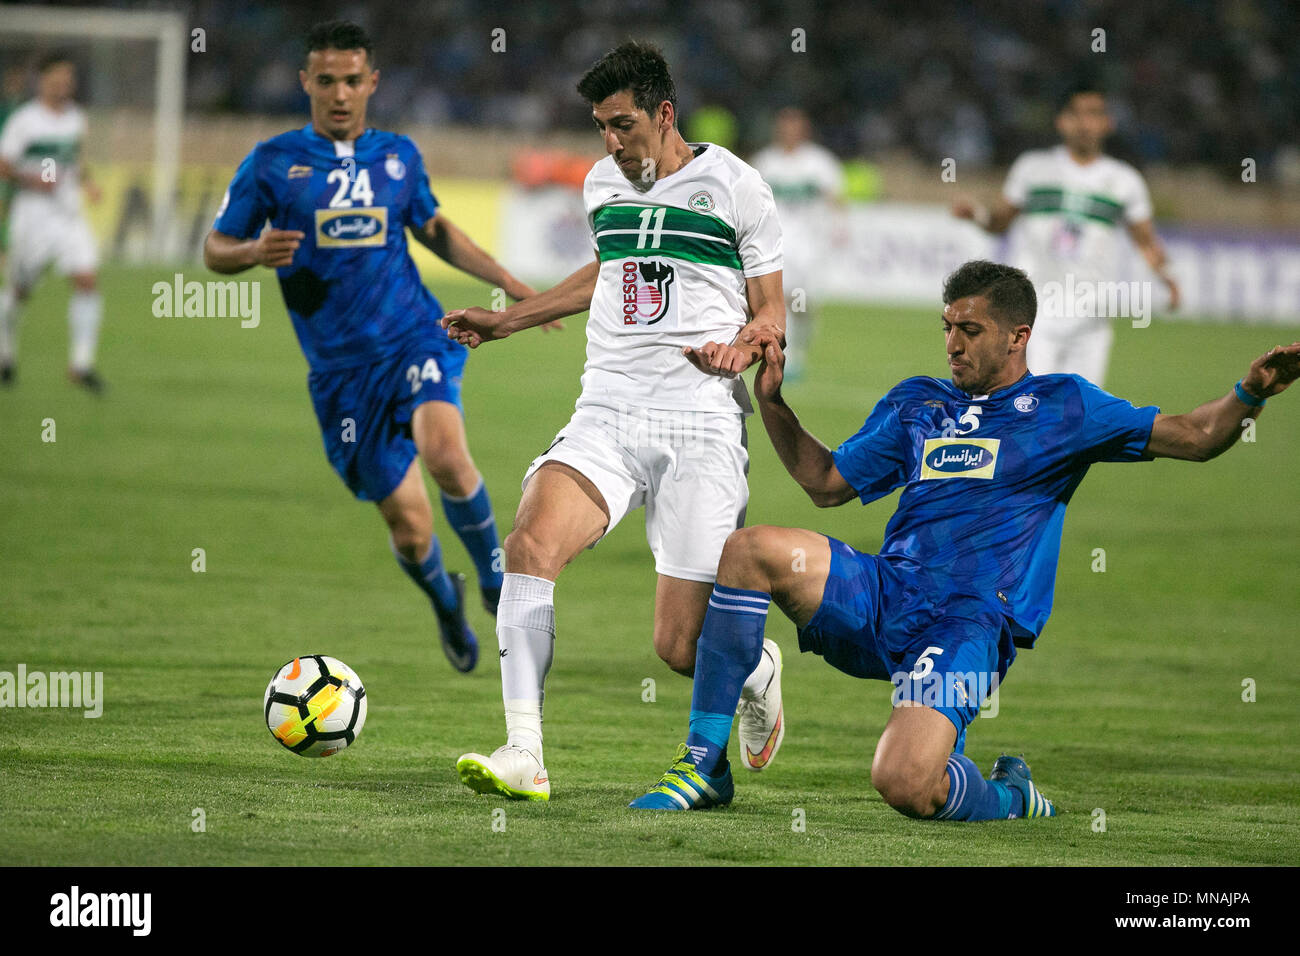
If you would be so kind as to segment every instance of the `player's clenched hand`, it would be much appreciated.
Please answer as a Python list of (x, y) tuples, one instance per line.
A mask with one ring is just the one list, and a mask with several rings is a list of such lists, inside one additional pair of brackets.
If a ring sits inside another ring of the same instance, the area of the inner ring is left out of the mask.
[(1300, 377), (1300, 341), (1287, 346), (1278, 346), (1258, 358), (1252, 363), (1248, 372), (1242, 381), (1242, 388), (1255, 397), (1267, 398), (1282, 392)]
[(772, 323), (755, 320), (744, 326), (738, 334), (733, 344), (748, 344), (763, 347), (769, 341), (774, 341), (779, 345), (784, 346), (786, 340), (783, 331)]
[(283, 230), (269, 227), (259, 235), (254, 248), (254, 255), (256, 263), (271, 268), (277, 268), (290, 265), (294, 255), (305, 235), (302, 231), (292, 230)]
[(754, 379), (754, 394), (760, 402), (772, 401), (778, 396), (783, 379), (785, 356), (778, 342), (773, 338), (764, 343), (763, 360)]
[(684, 347), (681, 352), (696, 368), (705, 373), (731, 377), (742, 372), (759, 359), (761, 350), (756, 346), (748, 345), (725, 345), (714, 342), (709, 342), (700, 347)]
[(441, 324), (451, 338), (471, 348), (475, 348), (484, 341), (503, 339), (510, 334), (505, 325), (505, 313), (477, 307), (448, 311), (441, 320)]

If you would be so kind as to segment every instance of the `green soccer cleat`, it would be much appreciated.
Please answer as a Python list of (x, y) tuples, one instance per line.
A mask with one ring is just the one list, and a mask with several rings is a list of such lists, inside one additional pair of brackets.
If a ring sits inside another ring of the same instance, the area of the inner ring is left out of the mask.
[(689, 758), (690, 753), (685, 743), (679, 745), (672, 765), (655, 787), (629, 804), (629, 808), (665, 810), (700, 810), (729, 805), (734, 795), (734, 787), (729, 765), (718, 775), (710, 776), (702, 774)]
[(1029, 768), (1023, 759), (1004, 754), (997, 759), (988, 780), (1000, 782), (1019, 791), (1024, 798), (1025, 818), (1056, 816), (1056, 808), (1037, 788), (1032, 781)]

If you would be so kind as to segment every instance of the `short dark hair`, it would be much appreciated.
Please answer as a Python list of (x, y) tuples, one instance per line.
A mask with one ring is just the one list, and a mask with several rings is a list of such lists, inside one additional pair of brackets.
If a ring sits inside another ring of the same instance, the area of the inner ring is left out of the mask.
[(368, 65), (372, 70), (375, 64), (372, 39), (363, 27), (350, 21), (334, 20), (315, 24), (308, 32), (305, 43), (304, 64), (311, 52), (327, 50), (338, 50), (347, 51), (361, 49), (365, 51)]
[(654, 45), (629, 40), (605, 54), (583, 75), (577, 85), (578, 93), (591, 104), (599, 103), (610, 96), (624, 90), (631, 91), (635, 106), (652, 115), (665, 100), (673, 105), (675, 119), (677, 101), (675, 86), (662, 51)]
[(965, 263), (946, 278), (943, 289), (943, 301), (946, 305), (968, 296), (983, 296), (988, 302), (991, 313), (1003, 328), (1009, 329), (1021, 325), (1033, 326), (1037, 309), (1036, 293), (1026, 272), (1011, 266), (984, 260), (972, 260)]
[(75, 62), (70, 52), (63, 50), (56, 50), (43, 54), (36, 63), (37, 74), (42, 75), (54, 67), (63, 64), (67, 64), (75, 68)]
[(1062, 90), (1057, 100), (1057, 114), (1064, 112), (1071, 104), (1075, 97), (1088, 94), (1094, 94), (1106, 98), (1106, 92), (1103, 85), (1097, 78), (1090, 75), (1077, 76), (1066, 86)]

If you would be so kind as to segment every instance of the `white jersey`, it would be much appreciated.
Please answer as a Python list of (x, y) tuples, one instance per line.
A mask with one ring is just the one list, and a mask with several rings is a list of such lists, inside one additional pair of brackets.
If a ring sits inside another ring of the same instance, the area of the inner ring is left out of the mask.
[(839, 162), (830, 151), (815, 143), (805, 142), (789, 151), (777, 145), (769, 145), (753, 156), (753, 165), (771, 188), (778, 206), (784, 214), (786, 208), (817, 208), (827, 201), (837, 198), (843, 191), (843, 173)]
[(82, 146), (87, 127), (85, 115), (79, 107), (70, 103), (59, 111), (52, 110), (38, 100), (32, 100), (15, 110), (9, 117), (0, 135), (0, 157), (22, 172), (39, 176), (53, 172), (55, 187), (50, 194), (20, 187), (13, 201), (13, 211), (18, 214), (21, 206), (30, 206), (32, 213), (79, 216), (81, 211), (79, 172)]
[(750, 318), (745, 279), (782, 270), (781, 230), (771, 191), (756, 170), (716, 144), (689, 144), (696, 155), (683, 168), (642, 190), (625, 177), (612, 157), (605, 157), (590, 170), (584, 185), (584, 203), (600, 268), (587, 325), (587, 358), (578, 403), (646, 408), (748, 413), (752, 410), (743, 380), (701, 373), (680, 353), (682, 348), (711, 342), (730, 343)]
[(1084, 166), (1075, 162), (1063, 145), (1052, 149), (1030, 151), (1021, 155), (1010, 168), (1003, 192), (1005, 199), (1021, 211), (1013, 238), (1013, 258), (1039, 289), (1047, 282), (1066, 283), (1068, 275), (1076, 282), (1120, 281), (1120, 256), (1127, 242), (1123, 226), (1151, 219), (1153, 209), (1143, 177), (1129, 164), (1103, 154)]
[(830, 151), (815, 143), (804, 142), (790, 152), (777, 145), (770, 145), (753, 156), (753, 165), (771, 188), (782, 221), (788, 289), (805, 278), (826, 255), (831, 232), (827, 227), (829, 217), (834, 216), (834, 203), (842, 194), (844, 185), (841, 165)]

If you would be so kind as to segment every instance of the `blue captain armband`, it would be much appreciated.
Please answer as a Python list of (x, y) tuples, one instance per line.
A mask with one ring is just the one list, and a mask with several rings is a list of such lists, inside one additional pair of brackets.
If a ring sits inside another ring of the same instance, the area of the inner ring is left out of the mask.
[(1256, 407), (1261, 407), (1265, 405), (1267, 399), (1254, 397), (1244, 389), (1240, 379), (1234, 386), (1234, 391), (1239, 401), (1249, 406)]

